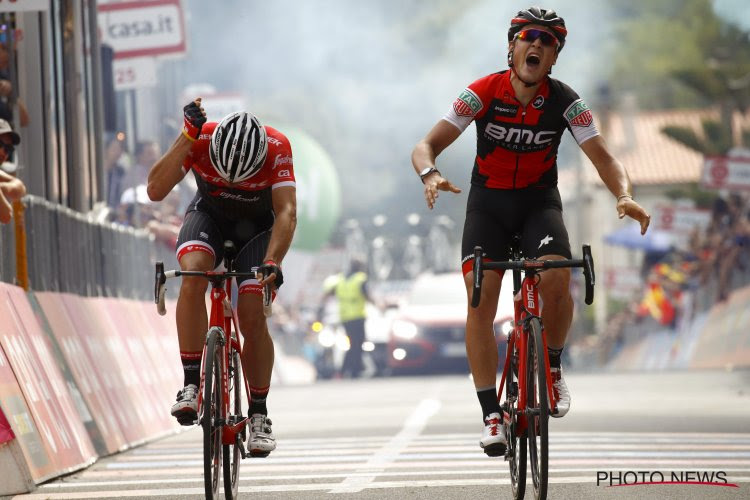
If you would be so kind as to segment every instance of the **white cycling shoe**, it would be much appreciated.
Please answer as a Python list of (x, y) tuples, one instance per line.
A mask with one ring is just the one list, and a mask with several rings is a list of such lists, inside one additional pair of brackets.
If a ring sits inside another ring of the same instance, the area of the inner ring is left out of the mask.
[(177, 401), (171, 408), (171, 413), (178, 421), (182, 425), (186, 426), (193, 425), (197, 419), (197, 412), (198, 408), (197, 397), (198, 387), (193, 384), (189, 384), (178, 392), (176, 397)]
[(272, 422), (266, 415), (258, 414), (254, 414), (249, 418), (250, 434), (250, 438), (248, 444), (249, 452), (252, 457), (267, 457), (276, 447), (276, 443), (275, 438), (272, 432)]
[(480, 442), (480, 446), (488, 456), (495, 457), (504, 456), (507, 446), (507, 442), (505, 432), (505, 427), (502, 423), (502, 418), (500, 413), (493, 413), (485, 417), (485, 424)]
[(551, 416), (556, 418), (560, 418), (567, 414), (570, 408), (571, 399), (570, 394), (562, 374), (562, 368), (550, 368), (550, 371), (553, 384), (553, 390), (555, 397), (557, 400), (557, 413), (553, 413)]

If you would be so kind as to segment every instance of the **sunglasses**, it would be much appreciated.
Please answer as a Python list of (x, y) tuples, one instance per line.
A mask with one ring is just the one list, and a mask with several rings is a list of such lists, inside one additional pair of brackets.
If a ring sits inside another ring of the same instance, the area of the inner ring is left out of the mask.
[(4, 143), (5, 142), (0, 142), (0, 147), (5, 150), (6, 154), (10, 155), (14, 152), (15, 148), (12, 144)]
[(545, 31), (537, 29), (529, 29), (519, 32), (516, 36), (517, 39), (531, 43), (532, 43), (538, 39), (540, 39), (543, 46), (552, 47), (559, 45), (559, 40), (553, 35)]

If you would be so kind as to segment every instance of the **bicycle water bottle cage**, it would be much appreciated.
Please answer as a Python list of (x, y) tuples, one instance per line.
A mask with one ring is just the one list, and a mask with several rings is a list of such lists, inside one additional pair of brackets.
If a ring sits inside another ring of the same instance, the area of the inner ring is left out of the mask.
[(228, 271), (233, 271), (232, 264), (237, 254), (237, 249), (234, 243), (230, 240), (226, 240), (224, 243), (224, 265)]

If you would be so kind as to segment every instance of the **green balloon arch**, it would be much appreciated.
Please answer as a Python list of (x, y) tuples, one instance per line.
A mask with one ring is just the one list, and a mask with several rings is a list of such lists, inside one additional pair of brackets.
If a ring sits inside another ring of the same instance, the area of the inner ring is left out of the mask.
[(320, 144), (307, 133), (293, 126), (279, 125), (278, 129), (289, 139), (292, 149), (295, 176), (297, 184), (297, 217), (298, 221), (292, 248), (300, 250), (316, 251), (327, 244), (339, 218), (341, 209), (341, 190), (337, 172), (330, 157)]

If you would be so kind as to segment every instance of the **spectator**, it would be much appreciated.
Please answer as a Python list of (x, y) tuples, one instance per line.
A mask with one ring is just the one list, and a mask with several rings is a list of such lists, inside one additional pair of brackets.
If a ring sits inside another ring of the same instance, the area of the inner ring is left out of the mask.
[[(12, 202), (19, 199), (25, 195), (26, 191), (25, 185), (19, 180), (4, 171), (0, 168), (0, 223), (6, 224), (10, 221), (12, 214)], [(0, 164), (6, 161), (14, 151), (14, 147), (20, 143), (20, 136), (15, 132), (7, 121), (0, 119)]]
[(117, 137), (117, 135), (111, 135), (105, 143), (104, 154), (105, 192), (105, 201), (110, 208), (115, 209), (119, 205), (125, 186), (126, 177), (128, 170), (128, 166), (127, 155), (124, 142)]
[(134, 188), (138, 186), (146, 184), (149, 172), (152, 165), (156, 163), (161, 156), (159, 145), (154, 141), (148, 140), (136, 143), (134, 154), (134, 163), (131, 167), (126, 179), (123, 189)]
[(29, 115), (23, 102), (14, 94), (10, 71), (10, 54), (6, 45), (0, 42), (0, 118), (9, 122), (13, 122), (13, 106), (17, 103), (19, 110), (19, 122), (22, 127), (28, 126), (29, 121)]

